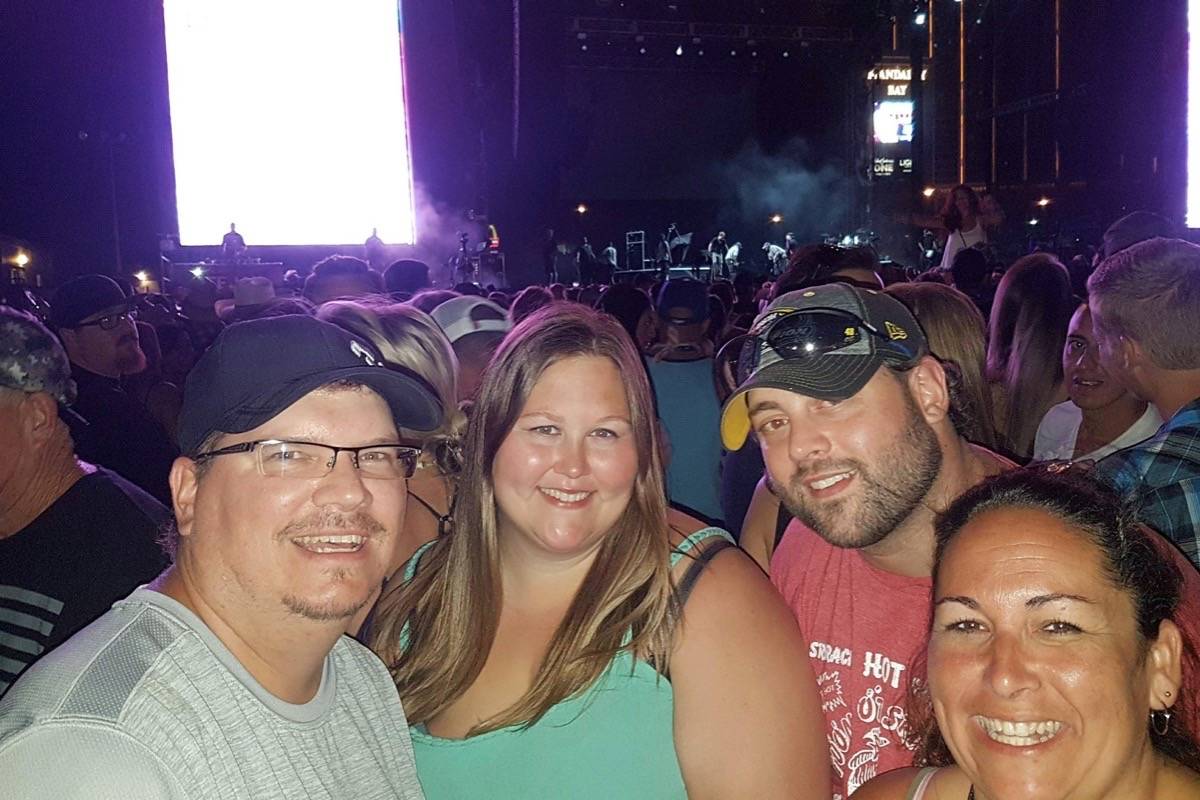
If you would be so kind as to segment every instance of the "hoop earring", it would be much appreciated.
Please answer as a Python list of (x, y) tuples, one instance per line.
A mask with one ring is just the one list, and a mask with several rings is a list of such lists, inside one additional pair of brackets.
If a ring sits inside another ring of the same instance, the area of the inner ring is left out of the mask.
[(1156, 710), (1151, 712), (1150, 717), (1151, 726), (1154, 732), (1161, 736), (1165, 736), (1169, 731), (1172, 714), (1171, 710)]

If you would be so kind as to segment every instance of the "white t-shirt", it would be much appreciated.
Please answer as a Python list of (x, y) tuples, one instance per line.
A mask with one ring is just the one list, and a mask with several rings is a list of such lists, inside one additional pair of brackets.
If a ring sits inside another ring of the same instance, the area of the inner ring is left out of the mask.
[(250, 800), (260, 798), (299, 800), (421, 800), (407, 723), (388, 671), (371, 652), (346, 636), (340, 638), (326, 659), (319, 690), (308, 704), (289, 704), (266, 691), (195, 614), (168, 596), (142, 587), (28, 669), (0, 702), (0, 795), (6, 798), (58, 800), (65, 798), (119, 798), (123, 800)]
[(1071, 401), (1066, 401), (1050, 408), (1039, 425), (1035, 438), (1033, 460), (1088, 460), (1097, 461), (1114, 452), (1134, 445), (1154, 435), (1164, 422), (1153, 405), (1148, 404), (1143, 415), (1124, 432), (1111, 442), (1091, 452), (1075, 457), (1074, 453), (1077, 435), (1082, 419), (1082, 410)]
[(957, 253), (961, 250), (970, 248), (987, 242), (986, 232), (982, 223), (977, 219), (975, 227), (970, 230), (959, 230), (950, 233), (945, 246), (940, 267), (944, 270), (949, 270)]

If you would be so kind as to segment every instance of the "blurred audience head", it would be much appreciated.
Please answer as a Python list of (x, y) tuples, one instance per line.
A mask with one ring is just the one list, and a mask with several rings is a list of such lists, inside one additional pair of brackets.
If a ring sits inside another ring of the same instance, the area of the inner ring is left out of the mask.
[(555, 300), (547, 289), (541, 286), (534, 285), (527, 287), (516, 295), (508, 311), (511, 322), (514, 326), (539, 308), (548, 305)]
[(333, 299), (357, 297), (381, 293), (383, 289), (382, 281), (378, 273), (372, 271), (366, 261), (355, 257), (337, 254), (321, 260), (314, 265), (304, 284), (303, 296), (316, 306)]
[(384, 270), (383, 279), (385, 291), (391, 293), (405, 293), (412, 295), (431, 286), (428, 265), (420, 260), (412, 259), (401, 259), (392, 263)]
[(957, 430), (968, 440), (993, 449), (996, 445), (996, 432), (990, 392), (984, 373), (986, 360), (986, 324), (981, 313), (969, 297), (954, 288), (939, 283), (898, 283), (887, 287), (886, 293), (896, 298), (908, 308), (924, 331), (932, 354), (941, 361), (946, 369), (948, 381), (960, 383), (953, 395), (950, 411)]
[(1200, 337), (1200, 246), (1177, 239), (1156, 238), (1130, 246), (1103, 261), (1089, 279), (1089, 304), (1101, 362), (1107, 371), (1125, 383), (1136, 395), (1155, 404), (1166, 419), (1176, 410), (1165, 406), (1179, 406), (1200, 392)]
[(1002, 445), (1019, 458), (1031, 457), (1037, 427), (1048, 408), (1062, 399), (1062, 351), (1070, 318), (1076, 306), (1066, 268), (1050, 254), (1036, 253), (1021, 258), (1010, 267), (998, 285), (990, 316), (987, 373), (988, 380), (1002, 388), (1005, 412), (998, 415), (997, 424)]
[(458, 296), (442, 303), (434, 308), (431, 314), (451, 344), (458, 361), (458, 399), (462, 401), (472, 399), (478, 390), (484, 371), (496, 349), (512, 326), (504, 309), (481, 297), (467, 296)]

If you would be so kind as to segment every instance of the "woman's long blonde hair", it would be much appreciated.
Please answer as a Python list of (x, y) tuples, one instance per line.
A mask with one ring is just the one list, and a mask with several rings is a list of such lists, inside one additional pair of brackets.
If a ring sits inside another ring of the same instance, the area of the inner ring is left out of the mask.
[(399, 366), (415, 373), (433, 388), (443, 409), (442, 423), (433, 433), (419, 435), (426, 455), (444, 474), (453, 475), (460, 470), (460, 442), (467, 420), (457, 404), (457, 382), (458, 362), (450, 342), (430, 315), (414, 307), (397, 303), (359, 299), (330, 301), (322, 305), (316, 314), (319, 318), (337, 325), (369, 340), (378, 348), (386, 363)]
[(472, 728), (468, 736), (515, 725), (533, 725), (553, 706), (589, 688), (620, 650), (628, 650), (665, 671), (678, 612), (670, 574), (670, 550), (662, 462), (649, 383), (628, 335), (614, 319), (576, 304), (555, 304), (531, 314), (508, 334), (488, 366), (467, 428), (464, 464), (452, 533), (441, 538), (425, 553), (413, 580), (394, 582), (379, 602), (370, 644), (393, 674), (410, 724), (427, 723), (456, 701), (475, 682), (492, 648), (502, 603), (497, 515), (492, 468), (497, 451), (509, 434), (543, 371), (555, 362), (575, 357), (597, 356), (611, 359), (622, 375), (639, 463), (631, 501), (608, 534), (558, 629), (527, 693), (509, 708)]

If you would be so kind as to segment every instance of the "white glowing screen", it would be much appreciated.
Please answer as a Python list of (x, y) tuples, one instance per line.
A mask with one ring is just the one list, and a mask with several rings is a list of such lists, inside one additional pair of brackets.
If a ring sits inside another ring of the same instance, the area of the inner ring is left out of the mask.
[(895, 144), (901, 142), (912, 142), (914, 133), (914, 113), (912, 101), (889, 100), (877, 102), (873, 116), (873, 125), (875, 141), (882, 144)]
[(1186, 225), (1190, 228), (1200, 227), (1200, 52), (1196, 46), (1200, 39), (1200, 0), (1188, 0), (1188, 19), (1189, 37), (1187, 86), (1186, 135), (1187, 144), (1186, 187)]
[(232, 221), (249, 245), (362, 244), (375, 227), (384, 243), (414, 243), (416, 234), (410, 152), (406, 110), (398, 0), (164, 0), (164, 6), (179, 234), (182, 244), (218, 244)]

